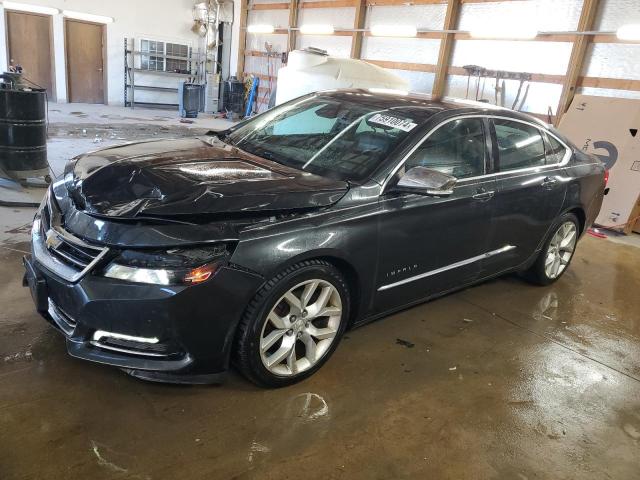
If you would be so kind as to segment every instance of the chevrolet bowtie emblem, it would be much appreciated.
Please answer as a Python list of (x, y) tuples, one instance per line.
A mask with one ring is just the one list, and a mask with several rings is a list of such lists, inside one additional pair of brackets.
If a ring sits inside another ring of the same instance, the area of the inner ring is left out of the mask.
[(47, 248), (56, 250), (60, 245), (62, 241), (59, 237), (53, 230), (49, 229), (46, 233), (46, 244)]

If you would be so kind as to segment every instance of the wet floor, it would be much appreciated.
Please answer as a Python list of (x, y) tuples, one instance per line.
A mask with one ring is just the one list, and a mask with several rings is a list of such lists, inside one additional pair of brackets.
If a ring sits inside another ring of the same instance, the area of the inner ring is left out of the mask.
[(27, 290), (21, 287), (20, 244), (0, 247), (0, 479), (166, 479), (297, 478), (348, 479), (584, 479), (639, 479), (640, 475), (640, 250), (636, 248), (586, 236), (568, 273), (552, 287), (533, 287), (511, 276), (442, 298), (349, 332), (333, 358), (313, 377), (293, 387), (277, 390), (257, 389), (233, 373), (223, 386), (193, 387), (158, 385), (135, 380), (115, 369), (75, 360), (65, 355), (64, 340), (35, 314)]

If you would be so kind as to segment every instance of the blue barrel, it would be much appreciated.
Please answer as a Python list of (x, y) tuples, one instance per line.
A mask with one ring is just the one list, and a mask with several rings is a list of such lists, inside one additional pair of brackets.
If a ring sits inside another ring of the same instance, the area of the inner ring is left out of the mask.
[(5, 174), (15, 180), (20, 180), (48, 175), (48, 169), (46, 143), (47, 139), (46, 110), (46, 95), (44, 90), (22, 90), (0, 89), (0, 175)]

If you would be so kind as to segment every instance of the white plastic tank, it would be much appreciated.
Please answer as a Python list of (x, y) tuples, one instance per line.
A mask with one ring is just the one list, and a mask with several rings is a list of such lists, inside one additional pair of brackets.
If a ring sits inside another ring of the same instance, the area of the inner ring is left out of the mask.
[(409, 85), (407, 81), (395, 74), (385, 69), (361, 60), (327, 56), (326, 52), (314, 49), (306, 49), (304, 50), (295, 50), (289, 53), (287, 66), (280, 69), (278, 73), (276, 96), (276, 104), (280, 104), (297, 97), (316, 91), (344, 88), (381, 88), (399, 90), (409, 90)]

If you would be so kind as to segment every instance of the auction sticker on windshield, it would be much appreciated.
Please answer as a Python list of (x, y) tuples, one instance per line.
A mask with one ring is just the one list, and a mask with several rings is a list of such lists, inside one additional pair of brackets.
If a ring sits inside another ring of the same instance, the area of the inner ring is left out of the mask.
[(417, 124), (412, 122), (411, 119), (404, 119), (378, 113), (371, 117), (368, 121), (372, 123), (376, 123), (382, 125), (399, 129), (408, 132), (417, 126)]

